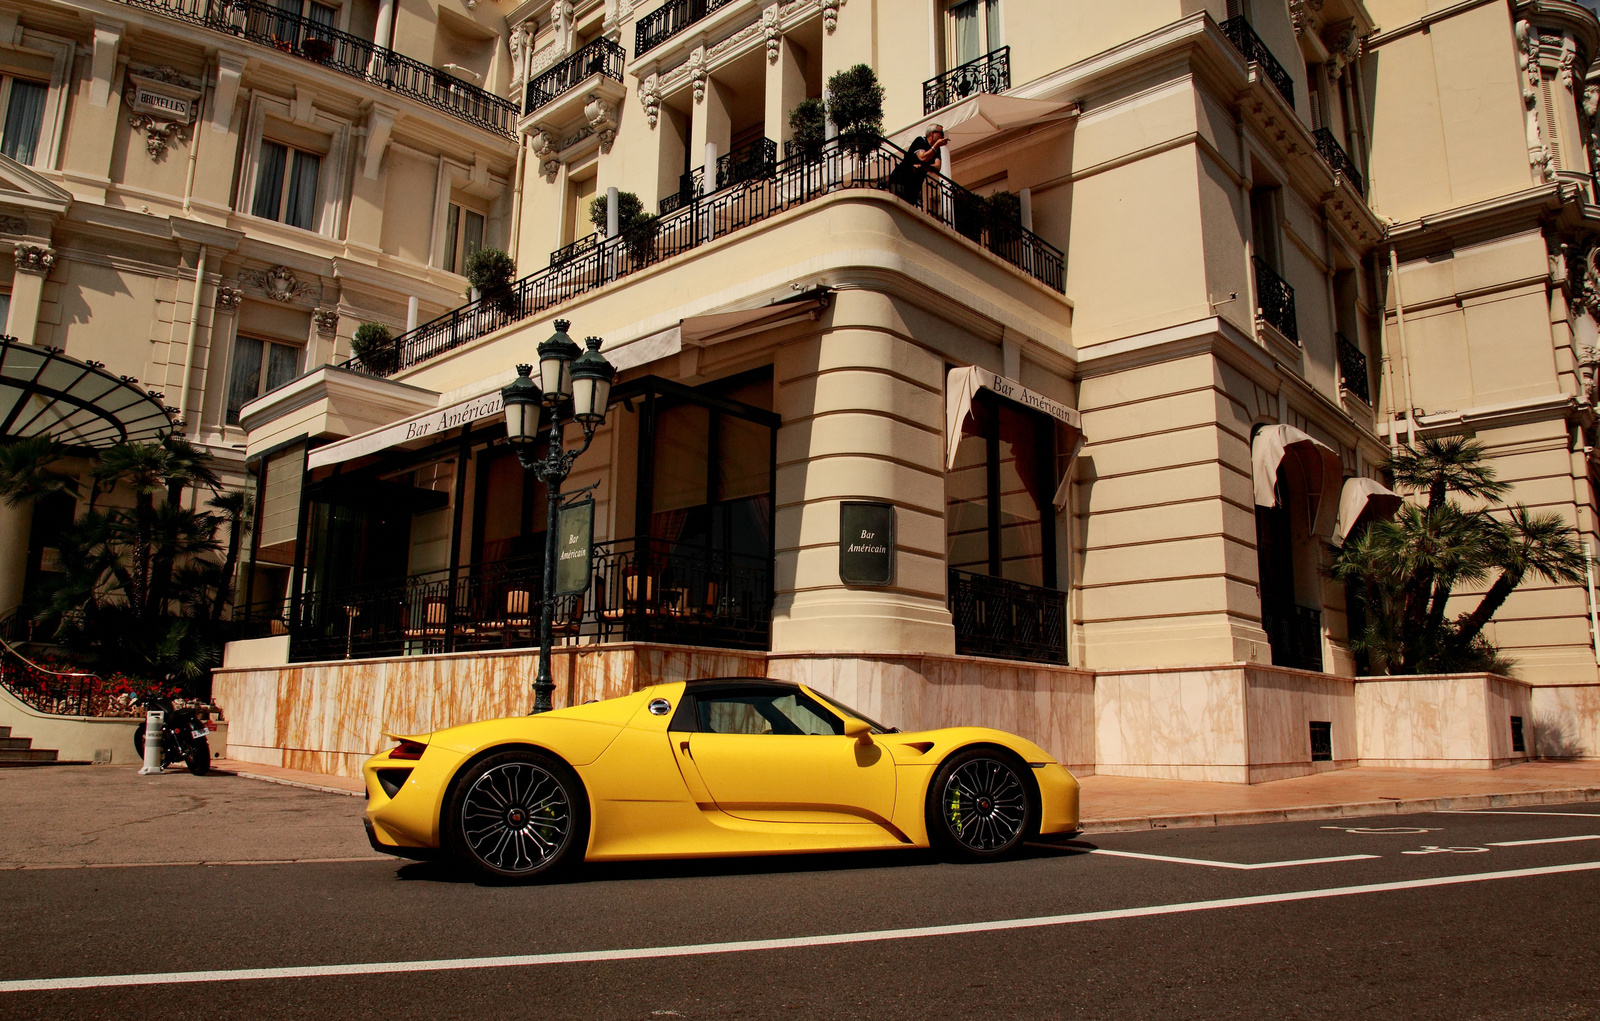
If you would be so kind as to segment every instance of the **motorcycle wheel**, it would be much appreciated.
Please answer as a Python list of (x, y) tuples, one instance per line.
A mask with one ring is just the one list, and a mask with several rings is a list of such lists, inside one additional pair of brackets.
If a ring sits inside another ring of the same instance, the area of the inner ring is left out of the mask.
[(211, 758), (208, 740), (204, 738), (190, 739), (185, 748), (184, 760), (190, 773), (197, 776), (205, 775), (208, 771)]
[(144, 750), (144, 742), (146, 730), (146, 724), (140, 723), (134, 733), (134, 739), (136, 754), (140, 761), (143, 762)]

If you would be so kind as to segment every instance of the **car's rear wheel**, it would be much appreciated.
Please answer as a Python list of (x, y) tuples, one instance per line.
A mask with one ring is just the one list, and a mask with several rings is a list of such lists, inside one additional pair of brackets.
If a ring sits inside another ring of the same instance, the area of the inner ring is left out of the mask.
[(928, 792), (926, 819), (932, 846), (949, 858), (968, 861), (996, 860), (1016, 851), (1037, 825), (1037, 813), (1023, 764), (996, 749), (980, 748), (959, 752), (946, 760), (936, 774)]
[(453, 858), (482, 877), (494, 880), (526, 880), (546, 875), (582, 857), (588, 829), (587, 801), (580, 782), (567, 765), (550, 755), (529, 749), (514, 749), (491, 755), (473, 764), (454, 786), (446, 811), (444, 844)]

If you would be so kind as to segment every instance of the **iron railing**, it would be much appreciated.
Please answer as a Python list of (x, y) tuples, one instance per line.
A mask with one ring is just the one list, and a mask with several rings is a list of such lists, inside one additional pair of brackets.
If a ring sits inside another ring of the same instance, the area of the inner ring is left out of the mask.
[(718, 190), (746, 182), (773, 176), (776, 172), (778, 144), (768, 138), (760, 138), (718, 157), (716, 164), (716, 186)]
[(702, 196), (658, 221), (609, 238), (514, 283), (505, 290), (460, 307), (396, 338), (392, 366), (366, 367), (355, 357), (342, 364), (345, 368), (382, 376), (412, 366), (621, 278), (823, 196), (848, 189), (887, 190), (1056, 291), (1064, 291), (1064, 259), (1061, 251), (1016, 223), (991, 217), (982, 198), (941, 176), (926, 177), (900, 169), (905, 151), (883, 140), (863, 147), (831, 145), (818, 155), (799, 153), (777, 164), (772, 174)]
[(960, 654), (1067, 664), (1066, 593), (1005, 579), (971, 573), (951, 568), (948, 573), (948, 600), (955, 627), (956, 651)]
[(1340, 373), (1340, 384), (1343, 390), (1358, 398), (1366, 404), (1371, 405), (1370, 380), (1367, 355), (1342, 334), (1335, 334), (1336, 347)]
[(261, 0), (119, 0), (126, 5), (244, 39), (294, 55), (395, 92), (502, 136), (513, 138), (517, 104), (465, 81), (355, 35), (343, 32)]
[(1364, 179), (1354, 161), (1336, 139), (1331, 130), (1325, 127), (1316, 129), (1313, 133), (1318, 150), (1327, 161), (1332, 169), (1348, 180), (1358, 193), (1364, 194)]
[[(68, 716), (93, 716), (108, 715), (114, 696), (102, 679), (94, 673), (51, 670), (26, 658), (14, 648), (8, 639), (0, 639), (0, 686), (24, 704), (41, 713)], [(5, 623), (9, 623), (22, 614), (13, 614)]]
[(1292, 78), (1253, 28), (1247, 18), (1240, 16), (1227, 19), (1220, 26), (1223, 33), (1248, 62), (1257, 63), (1265, 76), (1280, 93), (1292, 109), (1294, 105), (1294, 90)]
[(1323, 670), (1321, 613), (1317, 610), (1297, 605), (1279, 608), (1263, 607), (1263, 627), (1269, 639), (1273, 665), (1319, 672)]
[(550, 256), (549, 266), (554, 267), (562, 265), (595, 248), (599, 245), (603, 236), (597, 231), (552, 252)]
[(639, 56), (706, 17), (710, 13), (734, 1), (732, 0), (671, 0), (661, 7), (638, 19), (635, 26), (635, 57)]
[(975, 94), (1000, 94), (1010, 89), (1009, 46), (1003, 46), (996, 50), (925, 81), (923, 87), (925, 115)]
[(529, 82), (525, 94), (524, 114), (530, 113), (571, 90), (593, 75), (602, 74), (621, 82), (626, 57), (623, 48), (611, 39), (601, 37), (589, 43), (573, 54)]
[(658, 204), (658, 215), (665, 216), (697, 200), (704, 192), (704, 176), (705, 168), (702, 166), (680, 176), (678, 191), (663, 197)]
[(1259, 256), (1253, 256), (1257, 296), (1257, 315), (1293, 342), (1299, 343), (1293, 287), (1282, 279), (1270, 265)]
[[(542, 609), (543, 557), (542, 553), (407, 577), (399, 581), (326, 592), (309, 592), (275, 619), (279, 630), (290, 634), (291, 659), (297, 662), (536, 646)], [(591, 587), (581, 596), (557, 597), (554, 632), (557, 639), (587, 642), (646, 641), (725, 648), (768, 649), (773, 579), (771, 558), (743, 555), (650, 538), (633, 538), (596, 543)]]

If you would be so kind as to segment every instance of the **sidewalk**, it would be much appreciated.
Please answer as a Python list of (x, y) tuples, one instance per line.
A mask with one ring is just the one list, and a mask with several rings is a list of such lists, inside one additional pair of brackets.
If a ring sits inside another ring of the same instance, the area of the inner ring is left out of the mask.
[[(1354, 768), (1254, 785), (1181, 781), (1098, 775), (1081, 778), (1083, 831), (1090, 833), (1279, 822), (1296, 820), (1589, 802), (1600, 804), (1600, 762), (1530, 762), (1493, 770), (1415, 770)], [(274, 783), (360, 797), (365, 793), (361, 780), (226, 759), (215, 762), (217, 770)]]

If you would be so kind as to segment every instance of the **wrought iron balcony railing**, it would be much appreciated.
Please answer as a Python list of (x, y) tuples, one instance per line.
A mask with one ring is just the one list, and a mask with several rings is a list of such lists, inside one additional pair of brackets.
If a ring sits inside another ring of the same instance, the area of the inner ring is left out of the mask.
[(975, 94), (1000, 94), (1010, 89), (1009, 46), (1004, 46), (985, 55), (923, 82), (924, 108), (925, 115)]
[(1240, 16), (1225, 20), (1220, 26), (1223, 33), (1247, 60), (1258, 64), (1267, 78), (1281, 94), (1290, 107), (1294, 107), (1294, 90), (1292, 78), (1253, 28), (1247, 18)]
[(1328, 128), (1318, 128), (1313, 133), (1318, 150), (1333, 169), (1347, 179), (1357, 192), (1364, 194), (1364, 178), (1352, 159)]
[(361, 38), (259, 0), (119, 0), (131, 6), (293, 54), (351, 77), (363, 79), (507, 138), (513, 137), (516, 104), (466, 81)]
[(1274, 665), (1319, 672), (1323, 671), (1322, 628), (1320, 611), (1302, 606), (1295, 605), (1287, 607), (1263, 607), (1263, 628), (1268, 636)]
[(665, 216), (697, 200), (704, 191), (704, 167), (702, 166), (680, 176), (679, 187), (677, 191), (662, 198), (658, 205), (658, 215)]
[(549, 103), (595, 74), (603, 74), (621, 83), (626, 53), (619, 44), (608, 38), (599, 38), (589, 43), (572, 55), (530, 81), (525, 92), (524, 114), (529, 113)]
[[(295, 662), (536, 646), (542, 609), (543, 556), (538, 554), (409, 576), (393, 582), (304, 594), (298, 601), (272, 611), (275, 628), (290, 635), (290, 657)], [(771, 559), (639, 537), (596, 543), (591, 586), (582, 596), (557, 597), (554, 632), (557, 638), (590, 641), (655, 641), (725, 648), (766, 649), (769, 645), (773, 576)]]
[(771, 177), (776, 173), (778, 147), (776, 142), (766, 138), (759, 138), (740, 148), (718, 157), (716, 165), (716, 185), (718, 190), (749, 181)]
[(1340, 384), (1343, 390), (1351, 394), (1367, 404), (1371, 405), (1370, 380), (1367, 355), (1342, 334), (1336, 334), (1336, 345), (1340, 374)]
[(565, 264), (585, 253), (598, 247), (602, 239), (600, 232), (596, 231), (565, 246), (552, 252), (549, 263), (550, 267), (557, 267)]
[(1288, 339), (1298, 344), (1299, 340), (1293, 287), (1285, 281), (1260, 256), (1253, 256), (1257, 296), (1257, 315), (1267, 323), (1274, 327)]
[(826, 195), (852, 189), (887, 190), (1059, 293), (1065, 289), (1063, 252), (1018, 224), (994, 219), (982, 198), (941, 176), (907, 177), (899, 170), (905, 151), (883, 140), (865, 147), (830, 145), (818, 154), (798, 153), (778, 163), (771, 174), (706, 195), (647, 225), (600, 241), (547, 268), (426, 323), (395, 339), (394, 355), (382, 367), (365, 365), (353, 357), (343, 367), (382, 376), (412, 366), (606, 284)]
[(669, 2), (638, 19), (635, 26), (635, 57), (639, 56), (677, 34), (733, 0), (669, 0)]
[(1067, 663), (1066, 594), (1056, 590), (998, 578), (949, 569), (948, 598), (956, 633), (956, 650), (960, 654), (1056, 663)]

